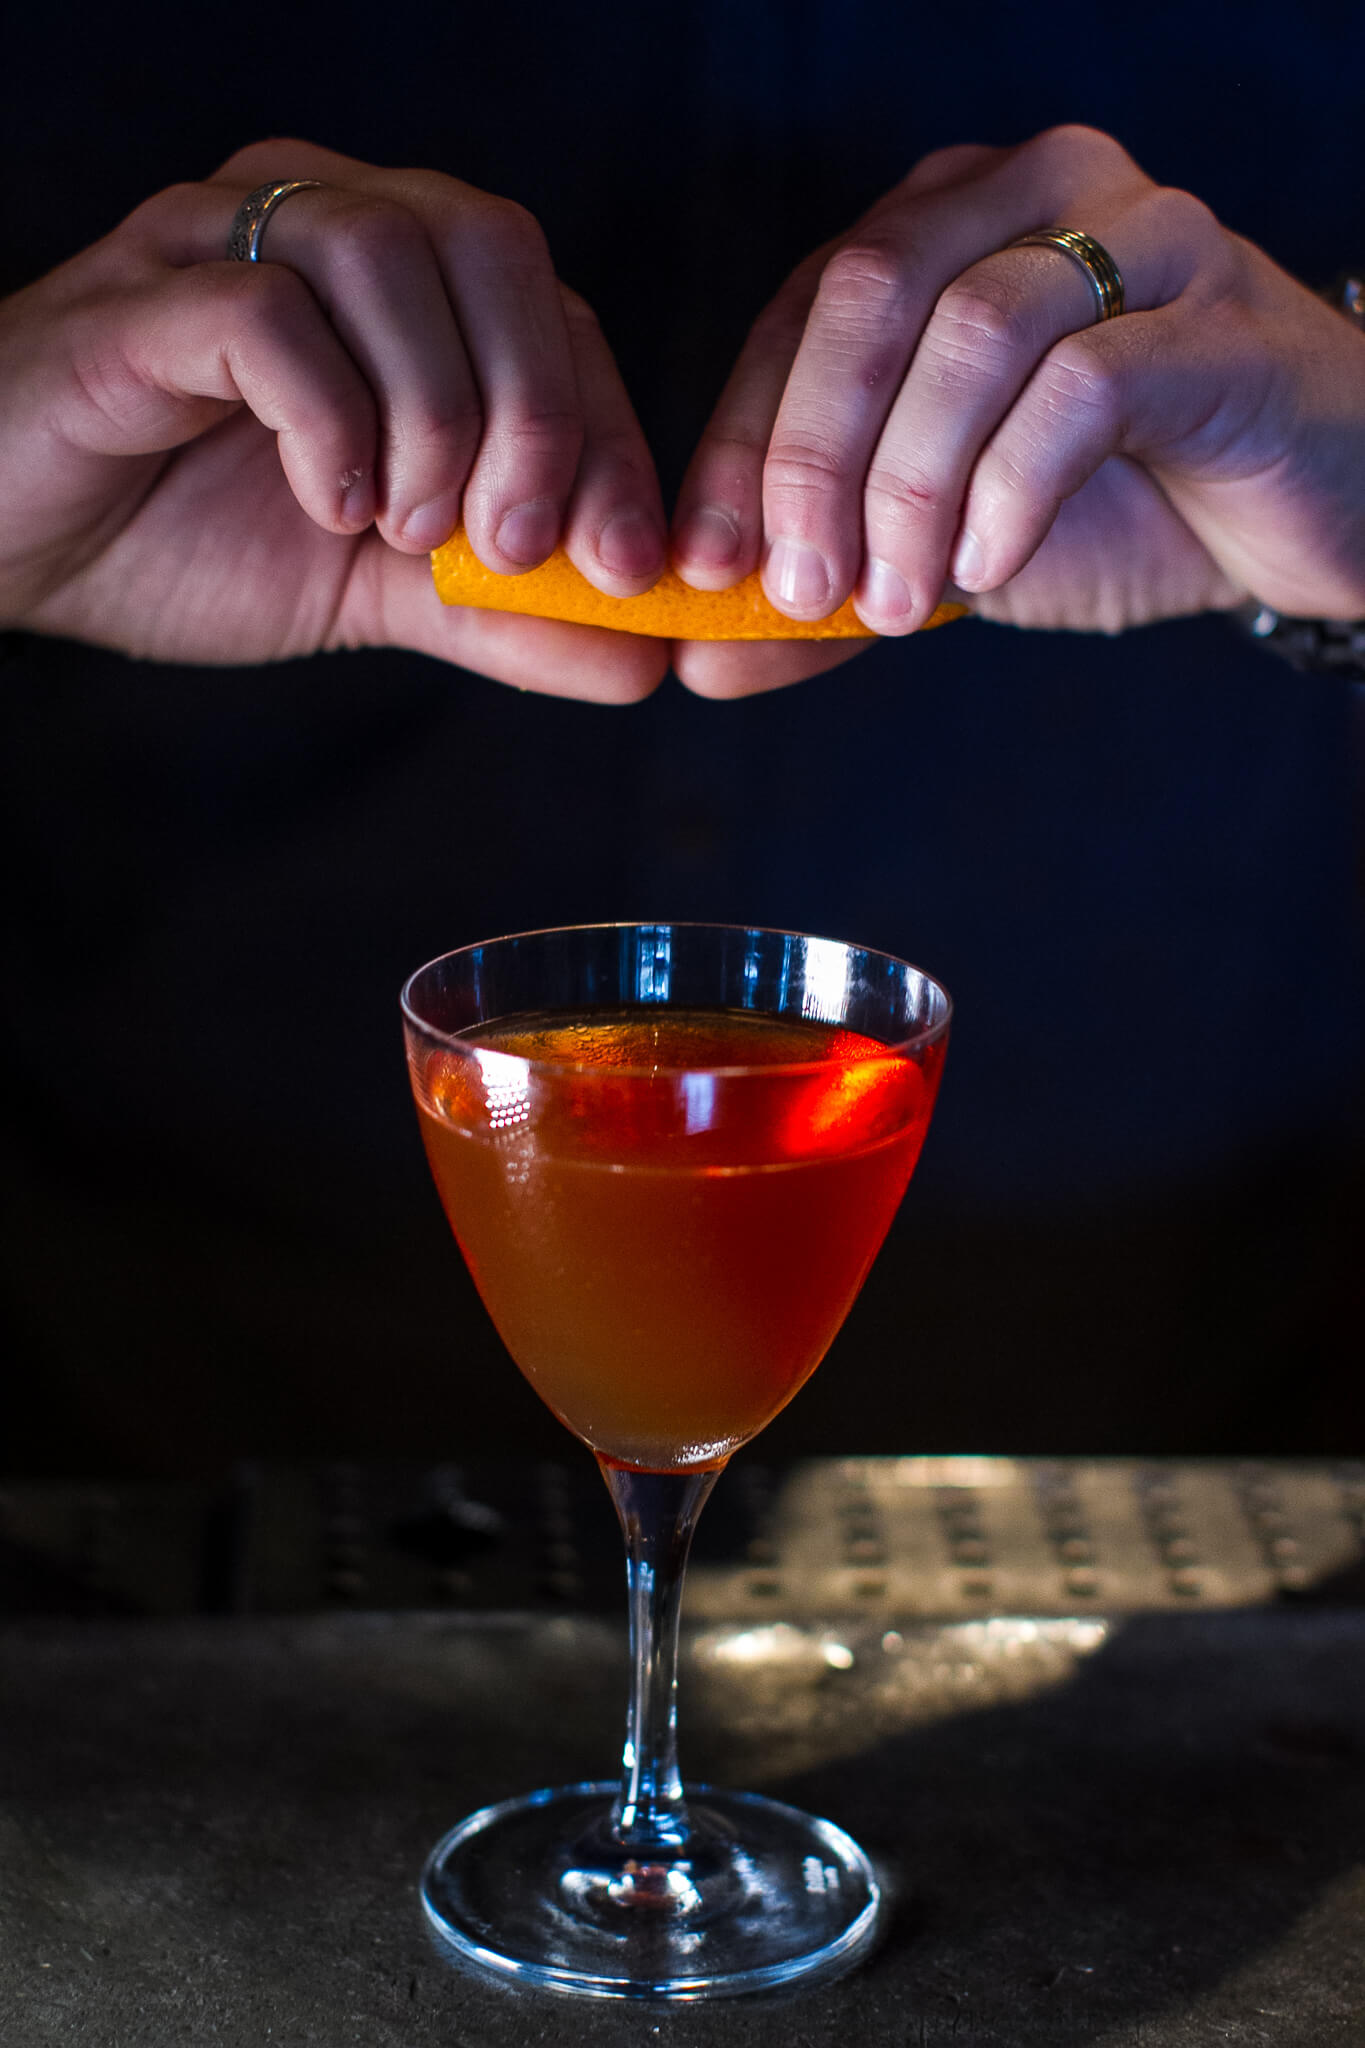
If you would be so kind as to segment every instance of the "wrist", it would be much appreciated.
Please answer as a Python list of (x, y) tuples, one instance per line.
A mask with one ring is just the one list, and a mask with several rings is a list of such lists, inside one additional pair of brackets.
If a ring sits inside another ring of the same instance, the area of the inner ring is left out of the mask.
[[(1245, 633), (1301, 671), (1330, 674), (1365, 682), (1365, 618), (1347, 619), (1305, 618), (1283, 615), (1252, 598), (1230, 614)], [(1356, 329), (1365, 335), (1365, 265), (1344, 270), (1323, 297)]]

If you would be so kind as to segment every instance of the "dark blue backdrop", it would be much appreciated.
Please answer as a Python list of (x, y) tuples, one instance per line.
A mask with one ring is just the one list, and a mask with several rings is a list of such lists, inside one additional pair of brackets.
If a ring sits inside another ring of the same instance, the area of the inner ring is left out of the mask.
[[(937, 1123), (905, 1212), (848, 1334), (773, 1445), (1224, 1448), (1359, 1443), (1360, 1403), (1334, 1369), (1359, 1351), (1361, 968), (1354, 693), (1295, 675), (1205, 619), (1104, 640), (967, 625), (870, 655), (802, 689), (727, 707), (691, 700), (674, 683), (628, 713), (543, 701), (402, 655), (341, 656), (273, 671), (163, 671), (60, 644), (20, 643), (2, 669), (8, 893), (6, 1295), (35, 1396), (11, 1455), (24, 1464), (189, 1467), (249, 1449), (436, 1451), (555, 1439), (486, 1332), (424, 1179), (397, 1046), (396, 986), (422, 957), (493, 931), (607, 916), (716, 916), (801, 926), (908, 952), (949, 981), (959, 1020)], [(108, 227), (157, 185), (202, 174), (244, 140), (290, 130), (379, 161), (429, 163), (525, 201), (543, 219), (562, 273), (597, 304), (671, 488), (748, 323), (789, 266), (937, 144), (1010, 140), (1066, 118), (1111, 128), (1155, 177), (1186, 185), (1311, 282), (1361, 256), (1363, 22), (1354, 5), (1226, 10), (961, 10), (774, 4), (425, 13), (388, 24), (355, 5), (273, 19), (269, 39), (187, 29), (180, 9), (136, 6), (80, 24), (25, 14), (0, 91), (13, 190), (4, 260), (17, 284)]]

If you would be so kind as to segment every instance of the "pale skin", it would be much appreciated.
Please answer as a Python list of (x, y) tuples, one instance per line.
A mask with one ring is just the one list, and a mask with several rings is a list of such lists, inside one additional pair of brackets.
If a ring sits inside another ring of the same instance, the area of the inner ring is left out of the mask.
[[(405, 646), (528, 688), (613, 703), (638, 700), (672, 667), (698, 693), (724, 698), (787, 685), (855, 656), (864, 643), (676, 643), (438, 605), (425, 556), (459, 521), (491, 569), (532, 568), (561, 540), (584, 575), (611, 595), (648, 589), (670, 552), (685, 581), (719, 589), (759, 566), (771, 601), (798, 622), (818, 619), (848, 596), (878, 633), (899, 637), (921, 625), (946, 588), (993, 620), (1108, 630), (1256, 599), (1293, 616), (1365, 616), (1365, 337), (1187, 194), (1156, 187), (1109, 137), (1067, 127), (1010, 150), (966, 146), (929, 156), (843, 236), (801, 265), (756, 323), (687, 471), (669, 538), (650, 453), (595, 319), (556, 279), (542, 234), (524, 210), (436, 173), (377, 170), (298, 141), (253, 145), (206, 182), (160, 193), (101, 243), (1, 307), (0, 621), (173, 661), (254, 662), (342, 646)], [(1081, 228), (1107, 247), (1125, 278), (1126, 312), (1102, 323), (1085, 273), (1064, 253), (1008, 245), (1047, 224)], [(276, 177), (320, 178), (273, 213), (255, 266), (222, 256), (237, 203)]]

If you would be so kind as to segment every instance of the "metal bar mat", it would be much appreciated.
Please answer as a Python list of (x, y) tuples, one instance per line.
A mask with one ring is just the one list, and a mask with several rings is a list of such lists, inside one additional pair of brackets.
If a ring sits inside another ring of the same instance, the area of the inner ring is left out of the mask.
[[(870, 1624), (999, 1613), (1042, 1615), (1239, 1607), (1286, 1601), (1365, 1607), (1365, 1464), (1047, 1460), (963, 1456), (835, 1458), (778, 1469), (738, 1458), (702, 1518), (685, 1604), (688, 1622), (862, 1618)], [(621, 1601), (620, 1543), (609, 1503), (588, 1457), (541, 1466), (242, 1468), (227, 1486), (13, 1484), (0, 1490), (0, 1612), (15, 1614), (299, 1613), (331, 1609), (618, 1612)]]

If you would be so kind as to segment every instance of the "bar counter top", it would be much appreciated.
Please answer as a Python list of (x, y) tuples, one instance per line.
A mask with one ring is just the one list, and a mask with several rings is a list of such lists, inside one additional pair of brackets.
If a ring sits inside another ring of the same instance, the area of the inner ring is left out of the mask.
[[(792, 1996), (691, 2006), (611, 2005), (512, 1991), (454, 1965), (425, 1932), (415, 1881), (432, 1842), (466, 1811), (535, 1786), (612, 1774), (626, 1683), (623, 1620), (596, 1607), (589, 1574), (571, 1600), (480, 1607), (477, 1558), (459, 1604), (267, 1610), (270, 1578), (257, 1557), (249, 1611), (135, 1611), (125, 1573), (122, 1611), (59, 1612), (32, 1593), (40, 1525), (57, 1555), (55, 1497), (11, 1489), (9, 1529), (25, 1537), (29, 1591), (0, 1629), (0, 2038), (18, 2048), (199, 2048), (200, 2043), (469, 2048), (536, 2043), (906, 2044), (908, 2048), (1195, 2048), (1214, 2043), (1356, 2048), (1365, 2042), (1365, 1606), (1358, 1598), (1358, 1473), (1145, 1473), (975, 1460), (910, 1471), (907, 1460), (831, 1461), (775, 1485), (760, 1538), (732, 1528), (699, 1568), (679, 1679), (683, 1764), (690, 1778), (760, 1789), (834, 1819), (865, 1845), (883, 1876), (888, 1902), (880, 1948), (849, 1977)], [(1073, 1583), (1010, 1613), (998, 1601), (1011, 1501), (1027, 1500)], [(1168, 1535), (1148, 1542), (1158, 1575), (1141, 1601), (1121, 1572), (1118, 1521), (1106, 1536), (1101, 1502), (1150, 1504), (1166, 1485)], [(824, 1504), (842, 1519), (822, 1614), (784, 1593), (783, 1574)], [(895, 1586), (920, 1515), (936, 1526), (959, 1593), (922, 1613)], [(1249, 1505), (1250, 1548), (1212, 1545), (1219, 1487)], [(1260, 1558), (1291, 1582), (1240, 1601), (1226, 1576)], [(1176, 1570), (1205, 1573), (1205, 1590), (1157, 1598)], [(1316, 1509), (1344, 1499), (1342, 1528)]]

